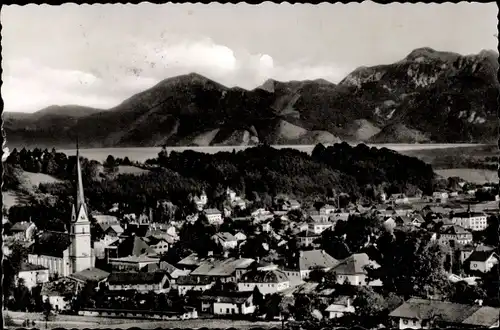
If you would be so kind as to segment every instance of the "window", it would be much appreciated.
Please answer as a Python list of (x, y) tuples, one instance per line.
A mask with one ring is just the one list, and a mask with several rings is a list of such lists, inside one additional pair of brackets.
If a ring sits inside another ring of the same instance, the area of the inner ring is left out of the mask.
[(406, 326), (408, 324), (408, 320), (407, 319), (403, 319), (403, 322)]

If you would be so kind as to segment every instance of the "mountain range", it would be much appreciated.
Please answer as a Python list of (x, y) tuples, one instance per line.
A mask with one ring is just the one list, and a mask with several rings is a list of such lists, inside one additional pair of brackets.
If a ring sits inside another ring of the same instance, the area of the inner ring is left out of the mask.
[(484, 50), (477, 54), (464, 56), (456, 53), (438, 51), (428, 48), (421, 48), (413, 51), (402, 60), (391, 64), (357, 68), (337, 85), (323, 79), (282, 82), (270, 79), (251, 91), (237, 87), (230, 88), (195, 73), (165, 79), (153, 87), (133, 96), (112, 109), (98, 109), (74, 105), (51, 106), (31, 114), (7, 112), (2, 115), (8, 147), (40, 147), (73, 148), (77, 134), (81, 146), (86, 148), (109, 147), (140, 147), (188, 145), (206, 146), (212, 145), (294, 144), (334, 143), (340, 141), (378, 143), (497, 143), (497, 114), (500, 86), (498, 78), (498, 53)]

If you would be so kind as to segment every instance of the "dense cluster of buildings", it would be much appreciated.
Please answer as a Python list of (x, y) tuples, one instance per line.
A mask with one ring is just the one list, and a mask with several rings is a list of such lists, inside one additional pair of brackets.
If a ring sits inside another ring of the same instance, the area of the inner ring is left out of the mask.
[[(69, 228), (61, 234), (60, 245), (48, 249), (39, 247), (42, 233), (37, 233), (32, 223), (17, 223), (11, 229), (12, 239), (28, 242), (32, 250), (17, 275), (29, 289), (42, 284), (42, 295), (59, 311), (69, 308), (68, 296), (74, 295), (86, 283), (104, 284), (118, 295), (124, 291), (167, 293), (175, 289), (181, 297), (193, 291), (199, 292), (198, 305), (175, 313), (168, 311), (142, 311), (99, 309), (85, 309), (80, 311), (81, 315), (104, 316), (147, 317), (161, 319), (185, 319), (198, 317), (198, 313), (218, 315), (253, 314), (256, 308), (253, 298), (255, 287), (264, 295), (279, 294), (286, 298), (298, 293), (322, 296), (333, 294), (320, 285), (310, 281), (311, 272), (318, 270), (334, 274), (337, 283), (358, 286), (382, 286), (380, 281), (367, 278), (367, 267), (378, 268), (377, 264), (364, 253), (355, 253), (341, 260), (337, 260), (320, 248), (319, 240), (325, 231), (334, 229), (338, 221), (348, 221), (353, 214), (376, 216), (388, 230), (420, 230), (425, 226), (435, 240), (452, 248), (459, 262), (467, 266), (461, 274), (450, 273), (450, 282), (465, 281), (473, 283), (500, 261), (493, 248), (476, 244), (472, 232), (486, 229), (488, 213), (497, 213), (486, 206), (476, 205), (472, 212), (467, 193), (437, 192), (428, 197), (417, 196), (408, 197), (403, 194), (383, 195), (381, 203), (374, 206), (350, 205), (342, 209), (327, 203), (318, 209), (308, 210), (297, 200), (285, 199), (277, 203), (277, 209), (251, 209), (249, 217), (233, 218), (233, 221), (250, 221), (256, 229), (254, 233), (236, 232), (218, 232), (211, 238), (224, 251), (220, 256), (209, 253), (205, 258), (192, 254), (173, 265), (160, 258), (179, 240), (178, 231), (182, 224), (196, 221), (199, 214), (193, 214), (182, 221), (175, 221), (168, 224), (154, 223), (151, 215), (129, 215), (126, 224), (112, 215), (92, 215), (104, 233), (104, 238), (92, 243), (90, 218), (84, 197), (80, 164), (77, 160), (78, 186)], [(421, 328), (438, 321), (454, 325), (487, 326), (498, 325), (498, 309), (478, 305), (470, 306), (418, 299), (410, 299), (391, 313), (401, 327)], [(237, 252), (246, 242), (249, 235), (267, 235), (279, 248), (295, 238), (298, 250), (294, 263), (286, 266), (253, 258), (241, 258)], [(221, 225), (236, 207), (244, 211), (252, 206), (229, 187), (226, 192), (230, 208), (221, 211), (214, 208), (207, 208), (208, 200), (205, 193), (192, 199), (200, 215), (204, 214), (211, 225)], [(341, 296), (333, 299), (322, 313), (325, 318), (336, 318), (356, 311), (352, 303), (354, 297)], [(290, 221), (289, 212), (299, 210), (308, 215), (300, 222)], [(286, 229), (276, 231), (270, 223), (279, 217)], [(213, 290), (218, 283), (233, 285), (231, 290)], [(105, 266), (106, 271), (96, 266), (96, 261)]]

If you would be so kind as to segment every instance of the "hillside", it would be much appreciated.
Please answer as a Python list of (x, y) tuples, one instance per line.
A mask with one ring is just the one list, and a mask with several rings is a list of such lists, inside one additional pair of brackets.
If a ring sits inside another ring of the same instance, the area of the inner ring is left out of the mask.
[(322, 79), (314, 80), (282, 82), (270, 79), (254, 90), (227, 87), (195, 73), (165, 79), (152, 88), (131, 97), (112, 109), (104, 110), (74, 106), (54, 106), (38, 111), (31, 115), (11, 113), (4, 114), (4, 127), (10, 148), (25, 146), (73, 148), (77, 131), (82, 147), (143, 147), (167, 145), (244, 145), (260, 143), (279, 144), (300, 144), (331, 143), (339, 140), (394, 143), (419, 142), (457, 143), (462, 142), (491, 142), (497, 138), (496, 114), (499, 90), (497, 53), (490, 51), (482, 51), (475, 55), (462, 55), (422, 48), (413, 51), (402, 60), (392, 64), (357, 68), (337, 85)]

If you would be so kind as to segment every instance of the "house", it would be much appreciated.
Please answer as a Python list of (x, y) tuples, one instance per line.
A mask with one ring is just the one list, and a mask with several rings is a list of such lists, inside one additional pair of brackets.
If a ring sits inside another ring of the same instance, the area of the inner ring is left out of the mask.
[(193, 253), (181, 260), (177, 263), (177, 267), (180, 269), (189, 270), (193, 270), (197, 268), (203, 261), (203, 259), (199, 258), (197, 254)]
[(308, 226), (309, 230), (310, 230), (316, 234), (320, 234), (325, 230), (329, 228), (333, 227), (334, 223), (329, 221), (329, 216), (327, 215), (310, 215), (309, 218)]
[(41, 294), (43, 301), (48, 300), (53, 309), (57, 312), (69, 310), (72, 297), (74, 297), (80, 289), (81, 285), (77, 282), (73, 280), (66, 277), (64, 277), (55, 281), (43, 283), (42, 285)]
[(315, 245), (315, 241), (321, 237), (320, 235), (308, 230), (305, 231), (300, 233), (299, 233), (296, 238), (297, 238), (297, 242), (300, 248), (301, 247), (306, 247), (313, 246)]
[(193, 198), (193, 202), (194, 202), (198, 211), (202, 211), (208, 202), (208, 199), (206, 193), (203, 191), (201, 195), (199, 196), (200, 197), (196, 196)]
[(290, 286), (290, 281), (284, 272), (278, 269), (276, 265), (262, 266), (243, 274), (238, 283), (238, 291), (242, 292), (249, 291), (253, 291), (256, 286), (263, 295), (280, 292), (289, 288)]
[(139, 256), (131, 256), (120, 258), (112, 258), (108, 259), (109, 264), (114, 271), (137, 271), (149, 264), (154, 264), (159, 262), (161, 258), (155, 257), (151, 257), (147, 255), (141, 255)]
[(101, 223), (101, 227), (106, 235), (112, 237), (117, 237), (124, 233), (124, 229), (118, 224), (106, 225), (102, 225)]
[(467, 212), (456, 213), (452, 215), (452, 222), (467, 229), (470, 229), (474, 231), (479, 231), (483, 230), (487, 228), (487, 215), (482, 212), (472, 212), (471, 213), (469, 209)]
[(500, 309), (485, 306), (475, 305), (460, 304), (443, 301), (415, 298), (411, 298), (395, 309), (389, 315), (398, 325), (399, 329), (405, 329), (409, 328), (414, 329), (427, 329), (440, 326), (469, 327), (482, 327), (491, 328), (499, 325), (498, 324)]
[(193, 214), (186, 216), (186, 222), (190, 223), (191, 224), (195, 223), (198, 219), (199, 216), (198, 213), (194, 213), (196, 214)]
[(232, 206), (234, 207), (238, 207), (241, 210), (245, 210), (247, 206), (247, 202), (243, 199), (239, 197), (235, 197), (237, 198), (232, 202)]
[(28, 263), (22, 263), (19, 271), (17, 275), (17, 279), (22, 279), (26, 287), (31, 290), (35, 286), (45, 283), (49, 281), (49, 271), (47, 267), (32, 264)]
[(351, 314), (355, 313), (355, 309), (353, 305), (352, 307), (351, 297), (347, 296), (340, 296), (336, 298), (335, 298), (333, 302), (327, 307), (325, 311), (327, 314), (327, 318), (331, 319), (338, 318), (339, 318), (347, 314)]
[(294, 210), (299, 209), (301, 208), (301, 204), (296, 200), (294, 200), (292, 199), (285, 202), (286, 206), (286, 210)]
[(109, 215), (95, 214), (97, 215), (92, 215), (92, 216), (96, 221), (98, 224), (103, 225), (108, 225), (108, 226), (112, 225), (119, 224), (119, 221), (117, 217), (115, 216)]
[(210, 289), (216, 282), (210, 278), (206, 277), (197, 277), (186, 275), (184, 276), (179, 276), (176, 281), (177, 289), (180, 296), (184, 296), (188, 291), (197, 291), (202, 292)]
[(413, 214), (414, 210), (413, 207), (409, 204), (398, 204), (393, 207), (394, 213), (398, 216), (409, 216), (412, 212)]
[(460, 226), (456, 225), (446, 225), (440, 228), (439, 242), (446, 245), (449, 245), (450, 241), (454, 241), (457, 243), (465, 245), (473, 242), (473, 234), (464, 228)]
[(226, 219), (227, 218), (231, 217), (232, 213), (232, 211), (230, 207), (226, 206), (224, 206), (223, 209), (223, 215)]
[(92, 267), (93, 268), (86, 269), (69, 275), (68, 278), (81, 283), (81, 284), (90, 283), (97, 284), (105, 281), (109, 277), (110, 273), (107, 272), (98, 268)]
[(36, 227), (34, 223), (30, 222), (22, 221), (24, 222), (19, 222), (15, 223), (11, 226), (10, 231), (11, 232), (13, 237), (17, 240), (24, 241), (28, 241), (32, 239), (33, 237), (34, 232), (36, 229)]
[(237, 247), (238, 242), (237, 238), (233, 235), (227, 232), (221, 232), (217, 233), (212, 236), (212, 240), (213, 240), (224, 249), (233, 249)]
[(217, 209), (216, 208), (212, 208), (210, 209), (206, 209), (204, 212), (205, 216), (206, 216), (209, 223), (213, 225), (215, 224), (219, 225), (223, 223), (222, 213)]
[(237, 196), (236, 192), (231, 189), (228, 187), (226, 191), (226, 198), (231, 202), (235, 201)]
[(449, 196), (447, 192), (439, 191), (435, 191), (437, 192), (433, 192), (432, 197), (436, 202), (440, 202), (442, 203), (446, 202), (449, 197)]
[(149, 244), (146, 238), (136, 235), (132, 233), (129, 237), (125, 237), (110, 244), (105, 248), (106, 257), (109, 259), (114, 258), (118, 258), (132, 256), (140, 256), (145, 255), (153, 257), (157, 255), (155, 251)]
[(327, 253), (323, 250), (311, 250), (307, 251), (300, 251), (298, 256), (295, 261), (295, 263), (284, 269), (285, 274), (290, 280), (292, 286), (297, 284), (308, 278), (311, 271), (316, 269), (320, 269), (326, 271), (330, 270), (333, 267), (338, 264), (338, 261), (332, 257)]
[(221, 259), (209, 258), (202, 261), (200, 265), (190, 273), (190, 276), (199, 277), (208, 277), (214, 280), (219, 279), (222, 283), (231, 282), (237, 282), (244, 273), (249, 270), (251, 265), (255, 262), (253, 259), (243, 258), (233, 258)]
[(144, 239), (145, 241), (149, 246), (151, 248), (154, 250), (155, 254), (160, 255), (165, 253), (168, 252), (170, 244), (169, 243), (166, 239), (161, 237), (149, 236)]
[(345, 259), (339, 262), (333, 267), (331, 268), (330, 272), (333, 272), (336, 276), (338, 283), (347, 283), (351, 285), (358, 286), (366, 285), (373, 286), (381, 286), (382, 284), (380, 280), (376, 280), (369, 283), (367, 277), (367, 272), (366, 268), (371, 267), (375, 269), (380, 266), (375, 262), (370, 260), (366, 253), (359, 253), (357, 254), (353, 254)]
[(198, 298), (202, 305), (201, 310), (204, 312), (209, 312), (215, 315), (245, 315), (254, 313), (256, 307), (253, 302), (253, 292), (221, 292), (220, 293), (204, 294)]
[(393, 203), (396, 204), (405, 204), (409, 202), (408, 197), (404, 194), (401, 193), (397, 194), (393, 194), (389, 197), (388, 201)]
[(246, 241), (247, 237), (244, 233), (240, 232), (238, 232), (234, 235), (238, 242)]
[(147, 273), (149, 272), (112, 272), (107, 279), (108, 286), (110, 291), (133, 290), (144, 292), (154, 291), (158, 293), (170, 291), (170, 282), (167, 274), (159, 272)]
[(320, 208), (319, 213), (321, 215), (329, 215), (334, 212), (335, 212), (336, 208), (334, 206), (330, 205), (327, 204)]
[(271, 221), (265, 221), (265, 222), (261, 224), (261, 229), (262, 231), (267, 233), (271, 231), (272, 229), (270, 222)]
[(477, 271), (485, 273), (489, 272), (494, 265), (498, 264), (499, 260), (500, 260), (497, 254), (493, 251), (475, 251), (466, 259), (470, 264), (470, 271)]
[(330, 214), (329, 220), (333, 222), (336, 222), (340, 220), (344, 221), (348, 221), (349, 217), (351, 214), (348, 212), (343, 212), (339, 210), (336, 211)]

